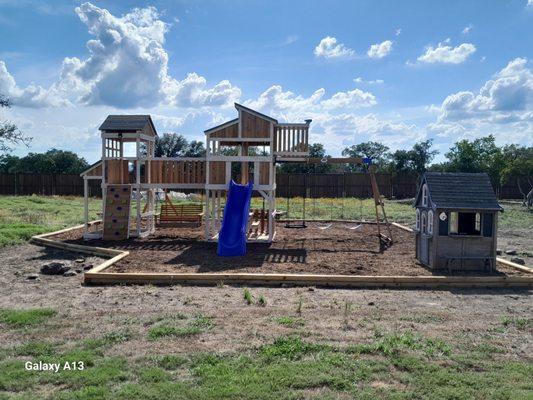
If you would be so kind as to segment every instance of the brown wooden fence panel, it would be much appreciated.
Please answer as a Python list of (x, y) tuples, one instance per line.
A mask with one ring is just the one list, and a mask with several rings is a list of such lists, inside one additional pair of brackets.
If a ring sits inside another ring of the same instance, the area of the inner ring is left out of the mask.
[[(83, 178), (76, 174), (0, 174), (0, 195), (34, 195), (32, 194), (52, 196), (54, 195), (63, 196), (83, 196), (84, 191), (83, 184)], [(100, 180), (89, 180), (89, 192), (91, 196), (101, 196)]]
[[(275, 194), (279, 197), (291, 197), (332, 198), (349, 197), (370, 198), (372, 194), (369, 175), (365, 173), (330, 174), (278, 173), (276, 177), (277, 186)], [(0, 174), (0, 195), (64, 195), (83, 196), (83, 178), (75, 174)], [(417, 187), (417, 176), (409, 174), (399, 174), (377, 173), (376, 178), (381, 194), (388, 198), (411, 198), (416, 195)], [(522, 195), (519, 190), (516, 177), (511, 179), (497, 190), (500, 199), (522, 199)], [(101, 196), (100, 180), (89, 180), (89, 192), (91, 196)], [(529, 185), (526, 180), (521, 180), (523, 190), (529, 190)]]
[[(365, 173), (327, 174), (301, 173), (278, 173), (276, 179), (276, 196), (281, 197), (303, 197), (318, 198), (322, 197), (329, 198), (349, 197), (368, 198), (372, 197), (372, 191), (369, 174)], [(376, 177), (381, 195), (386, 197), (399, 199), (412, 198), (416, 195), (418, 186), (418, 176), (413, 174), (402, 174), (376, 173)], [(523, 197), (520, 192), (515, 177), (497, 190), (500, 199), (519, 199)], [(529, 190), (526, 182), (523, 178), (522, 186)]]

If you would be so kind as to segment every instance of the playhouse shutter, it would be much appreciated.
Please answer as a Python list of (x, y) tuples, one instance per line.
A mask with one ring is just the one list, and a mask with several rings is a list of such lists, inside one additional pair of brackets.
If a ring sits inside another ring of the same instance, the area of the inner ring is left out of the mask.
[(483, 218), (483, 236), (486, 237), (492, 237), (493, 231), (493, 214), (491, 213), (484, 213)]

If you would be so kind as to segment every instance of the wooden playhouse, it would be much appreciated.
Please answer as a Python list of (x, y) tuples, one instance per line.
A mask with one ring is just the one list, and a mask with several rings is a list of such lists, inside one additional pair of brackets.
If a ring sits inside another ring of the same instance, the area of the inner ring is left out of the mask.
[(481, 270), (494, 271), (496, 264), (497, 226), (498, 212), (503, 211), (499, 204), (488, 175), (484, 173), (449, 173), (427, 172), (423, 178), (414, 204), (416, 211), (416, 258), (424, 265), (433, 270), (447, 269), (450, 273), (454, 270)]

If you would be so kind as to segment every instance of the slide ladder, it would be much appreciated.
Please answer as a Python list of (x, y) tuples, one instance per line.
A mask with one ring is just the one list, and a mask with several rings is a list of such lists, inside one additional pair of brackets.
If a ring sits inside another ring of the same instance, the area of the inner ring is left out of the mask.
[(222, 224), (219, 234), (217, 254), (220, 256), (241, 256), (246, 254), (246, 242), (248, 219), (252, 192), (253, 190), (253, 182), (246, 185), (242, 185), (236, 184), (233, 180), (230, 182), (226, 205), (225, 205)]
[(103, 220), (103, 240), (126, 240), (129, 236), (129, 224), (132, 186), (128, 184), (116, 184), (112, 185), (108, 185), (106, 189), (106, 199)]

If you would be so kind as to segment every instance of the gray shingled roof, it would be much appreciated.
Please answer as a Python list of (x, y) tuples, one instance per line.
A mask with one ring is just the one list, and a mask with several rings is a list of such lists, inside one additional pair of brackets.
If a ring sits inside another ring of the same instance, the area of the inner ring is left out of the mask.
[(424, 175), (424, 180), (427, 184), (430, 198), (432, 203), (438, 208), (502, 210), (499, 204), (491, 183), (488, 174), (484, 173), (451, 173), (429, 172)]
[(152, 121), (150, 115), (109, 115), (99, 128), (99, 130), (114, 131), (133, 131), (142, 130), (148, 124), (152, 125), (154, 132), (156, 132)]

